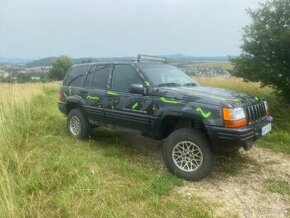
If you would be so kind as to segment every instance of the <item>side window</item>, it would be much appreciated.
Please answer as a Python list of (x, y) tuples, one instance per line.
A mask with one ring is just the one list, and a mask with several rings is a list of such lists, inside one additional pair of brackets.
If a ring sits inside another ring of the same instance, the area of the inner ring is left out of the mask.
[(85, 85), (86, 88), (90, 88), (92, 82), (93, 76), (93, 74), (96, 68), (96, 65), (95, 65), (93, 66), (92, 66), (86, 78)]
[(85, 87), (88, 88), (92, 85), (91, 84), (93, 76), (93, 72), (89, 72), (89, 74), (87, 76), (85, 83)]
[(70, 81), (69, 86), (78, 87), (82, 86), (81, 85), (82, 80), (83, 76), (82, 74), (76, 77), (72, 80)]
[(82, 83), (83, 76), (87, 71), (89, 67), (89, 65), (85, 65), (81, 66), (78, 66), (72, 67), (67, 76), (64, 82), (67, 86), (80, 87)]
[(132, 66), (128, 65), (116, 65), (114, 68), (113, 74), (112, 85), (112, 89), (117, 91), (128, 92), (129, 92), (129, 87), (131, 84), (142, 83), (144, 83), (143, 82), (140, 77), (137, 73)]
[(91, 88), (100, 89), (107, 89), (107, 83), (108, 77), (110, 70), (110, 66), (106, 65), (99, 65), (101, 66), (97, 66), (94, 72), (92, 72), (93, 76), (91, 84)]

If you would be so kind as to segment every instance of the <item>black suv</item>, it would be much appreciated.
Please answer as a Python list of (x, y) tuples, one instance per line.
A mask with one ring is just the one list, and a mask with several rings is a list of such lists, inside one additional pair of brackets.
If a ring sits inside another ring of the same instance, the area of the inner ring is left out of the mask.
[(156, 139), (164, 140), (163, 151), (163, 157), (165, 164), (169, 171), (187, 180), (199, 180), (207, 176), (214, 166), (216, 153), (220, 151), (229, 151), (238, 149), (242, 147), (246, 150), (251, 148), (255, 140), (271, 131), (272, 123), (272, 118), (269, 114), (266, 101), (259, 97), (217, 88), (201, 86), (189, 76), (175, 67), (166, 63), (166, 59), (158, 57), (139, 55), (136, 61), (126, 61), (87, 63), (73, 66), (66, 75), (60, 90), (60, 98), (58, 104), (60, 111), (67, 115), (67, 128), (70, 135), (77, 138), (89, 137), (91, 128), (96, 127), (107, 127), (132, 132)]

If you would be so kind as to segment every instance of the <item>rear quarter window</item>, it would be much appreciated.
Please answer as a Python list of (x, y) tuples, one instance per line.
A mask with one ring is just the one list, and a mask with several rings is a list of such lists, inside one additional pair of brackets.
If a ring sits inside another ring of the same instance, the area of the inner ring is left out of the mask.
[(63, 85), (66, 86), (80, 87), (82, 85), (82, 81), (85, 74), (88, 70), (90, 66), (91, 65), (83, 65), (79, 66), (75, 66), (70, 69), (66, 76), (64, 80)]

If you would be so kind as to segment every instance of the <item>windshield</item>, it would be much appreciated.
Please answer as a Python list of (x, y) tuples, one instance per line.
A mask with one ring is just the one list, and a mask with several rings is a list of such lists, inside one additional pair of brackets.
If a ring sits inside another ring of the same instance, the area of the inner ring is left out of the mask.
[(140, 64), (137, 66), (139, 66), (147, 77), (153, 84), (153, 85), (160, 86), (172, 86), (191, 85), (195, 85), (199, 84), (182, 71), (175, 67), (175, 66), (159, 64)]

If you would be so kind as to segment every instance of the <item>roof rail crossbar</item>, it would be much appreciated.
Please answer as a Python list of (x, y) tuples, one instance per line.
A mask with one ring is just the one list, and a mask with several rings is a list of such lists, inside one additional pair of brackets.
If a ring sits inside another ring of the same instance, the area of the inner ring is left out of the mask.
[(166, 63), (166, 59), (167, 58), (158, 56), (154, 56), (139, 54), (137, 58), (137, 62), (144, 61), (152, 61)]

